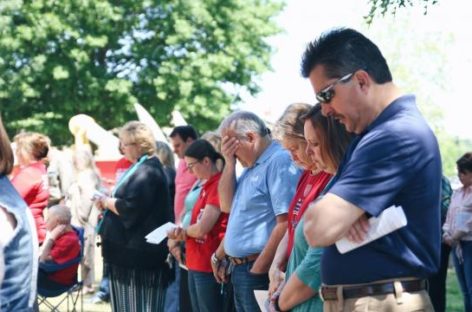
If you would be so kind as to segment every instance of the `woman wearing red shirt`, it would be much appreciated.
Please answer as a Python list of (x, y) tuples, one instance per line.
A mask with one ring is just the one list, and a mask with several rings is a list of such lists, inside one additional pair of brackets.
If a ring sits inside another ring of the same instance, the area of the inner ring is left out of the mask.
[(211, 256), (218, 247), (224, 236), (229, 215), (221, 212), (218, 194), (218, 183), (222, 174), (216, 165), (218, 160), (223, 158), (208, 141), (200, 139), (193, 142), (186, 150), (184, 159), (190, 172), (204, 182), (202, 189), (192, 211), (190, 226), (185, 230), (178, 228), (168, 234), (171, 239), (186, 240), (186, 264), (189, 270), (188, 277), (189, 289), (193, 310), (198, 312), (203, 311), (220, 311), (223, 304), (223, 296), (220, 285), (215, 280), (211, 266)]
[(31, 210), (35, 221), (39, 243), (41, 246), (46, 234), (46, 226), (42, 211), (47, 207), (49, 195), (49, 188), (46, 167), (43, 161), (48, 153), (50, 141), (48, 137), (39, 133), (25, 132), (15, 136), (14, 141), (16, 144), (16, 155), (20, 168), (18, 172), (11, 181), (14, 186)]
[(294, 231), (297, 225), (310, 203), (319, 195), (331, 178), (330, 174), (325, 172), (318, 168), (315, 162), (306, 152), (307, 142), (304, 136), (304, 122), (302, 117), (310, 110), (311, 105), (302, 103), (294, 103), (289, 106), (277, 122), (275, 132), (280, 138), (284, 148), (289, 151), (294, 162), (300, 167), (304, 169), (297, 186), (296, 192), (290, 204), (288, 212), (288, 222), (287, 231), (280, 243), (269, 272), (270, 282), (269, 290), (271, 294), (276, 291), (281, 282), (284, 280), (284, 272), (294, 244)]

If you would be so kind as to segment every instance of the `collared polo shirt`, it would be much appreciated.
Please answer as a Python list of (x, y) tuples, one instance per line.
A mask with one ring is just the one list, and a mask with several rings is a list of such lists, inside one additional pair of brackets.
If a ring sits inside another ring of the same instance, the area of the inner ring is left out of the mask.
[(377, 216), (385, 209), (393, 205), (401, 206), (405, 213), (408, 224), (404, 227), (361, 247), (341, 255), (335, 245), (326, 248), (322, 260), (322, 281), (328, 285), (365, 283), (385, 279), (408, 277), (425, 278), (436, 271), (439, 263), (440, 241), (440, 204), (441, 182), (441, 161), (437, 139), (416, 107), (414, 96), (403, 96), (391, 103), (364, 132), (354, 139), (335, 177), (336, 182), (328, 192), (338, 196), (364, 210), (368, 215)]
[(232, 257), (243, 257), (259, 253), (263, 250), (276, 224), (276, 216), (287, 213), (289, 204), (294, 194), (301, 172), (293, 163), (289, 154), (277, 142), (272, 142), (260, 156), (252, 167), (245, 169), (237, 182), (224, 243), (225, 252)]

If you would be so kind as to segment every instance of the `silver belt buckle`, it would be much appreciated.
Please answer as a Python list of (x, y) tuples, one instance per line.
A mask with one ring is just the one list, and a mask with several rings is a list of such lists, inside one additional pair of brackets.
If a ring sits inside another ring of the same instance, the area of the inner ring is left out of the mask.
[(323, 296), (323, 291), (322, 293), (323, 286), (320, 286), (319, 289), (319, 293), (318, 291), (319, 295), (319, 296), (323, 303), (324, 301), (325, 303), (325, 300)]

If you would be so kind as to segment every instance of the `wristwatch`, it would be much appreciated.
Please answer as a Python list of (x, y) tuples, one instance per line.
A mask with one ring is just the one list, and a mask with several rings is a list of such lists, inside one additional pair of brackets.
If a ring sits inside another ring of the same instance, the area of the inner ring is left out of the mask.
[(211, 259), (211, 263), (215, 265), (219, 264), (221, 261), (221, 260), (217, 258), (216, 253), (216, 252), (212, 254)]
[(278, 312), (283, 312), (285, 311), (281, 309), (279, 305), (279, 303), (280, 295), (278, 296), (277, 297), (274, 302), (275, 310)]

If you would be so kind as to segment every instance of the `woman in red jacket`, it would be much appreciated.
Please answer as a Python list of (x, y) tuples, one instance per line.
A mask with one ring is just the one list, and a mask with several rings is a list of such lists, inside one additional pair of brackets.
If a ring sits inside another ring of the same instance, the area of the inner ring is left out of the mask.
[(14, 141), (16, 144), (16, 155), (20, 168), (18, 172), (11, 181), (14, 186), (31, 210), (35, 221), (39, 243), (41, 246), (46, 234), (46, 226), (42, 211), (47, 207), (49, 194), (48, 178), (45, 164), (43, 160), (47, 156), (49, 149), (50, 141), (48, 137), (39, 133), (25, 132), (19, 134), (14, 137)]

